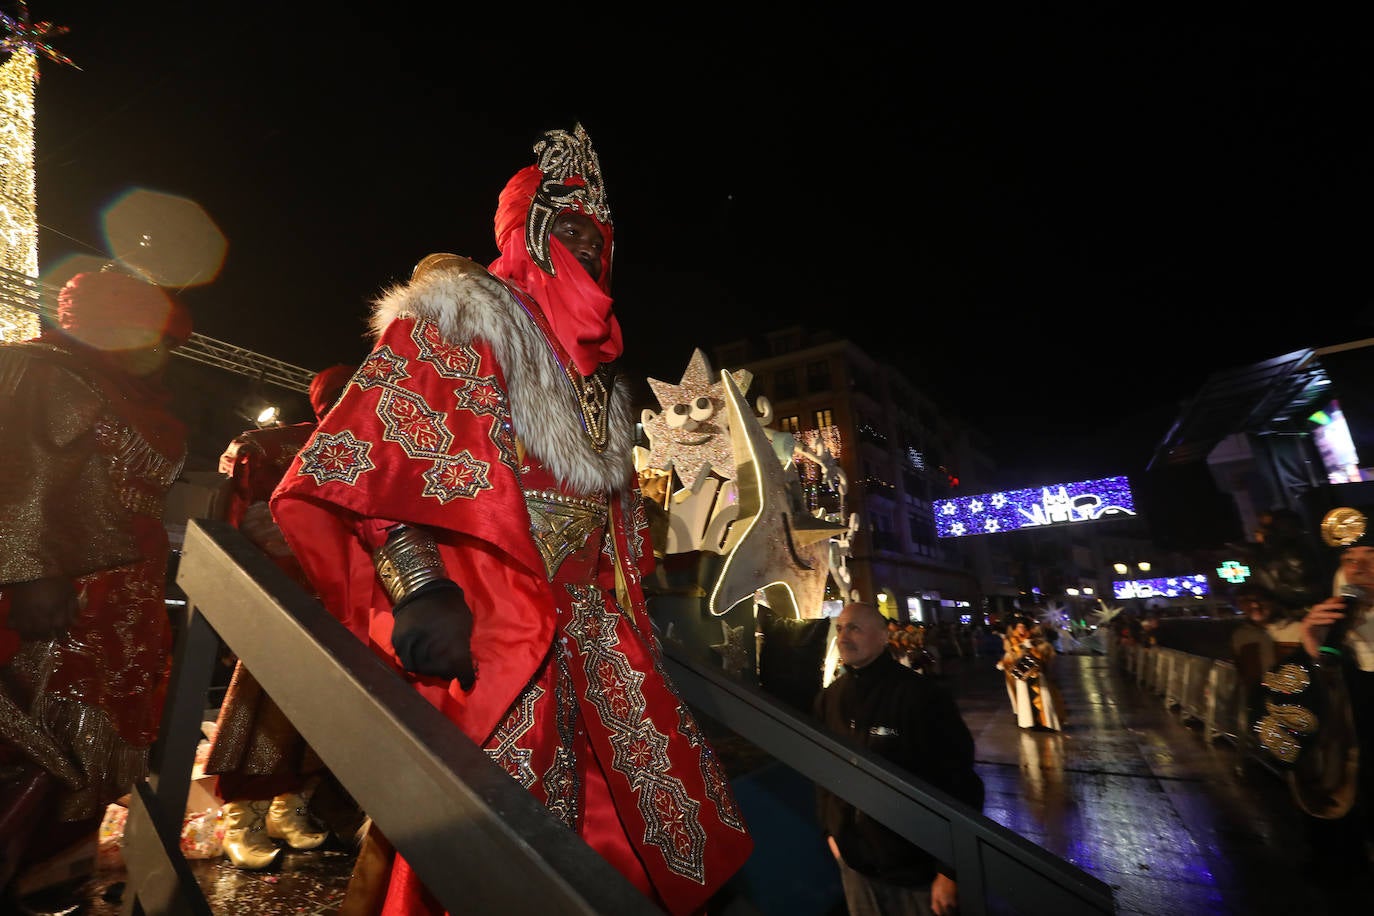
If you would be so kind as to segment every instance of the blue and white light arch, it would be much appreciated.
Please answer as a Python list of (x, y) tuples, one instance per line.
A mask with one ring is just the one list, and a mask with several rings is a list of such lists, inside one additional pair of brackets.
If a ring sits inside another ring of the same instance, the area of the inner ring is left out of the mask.
[(1115, 517), (1135, 515), (1134, 499), (1126, 476), (1092, 480), (933, 501), (937, 536), (942, 537), (958, 537), (999, 533), (1036, 527), (1055, 526)]

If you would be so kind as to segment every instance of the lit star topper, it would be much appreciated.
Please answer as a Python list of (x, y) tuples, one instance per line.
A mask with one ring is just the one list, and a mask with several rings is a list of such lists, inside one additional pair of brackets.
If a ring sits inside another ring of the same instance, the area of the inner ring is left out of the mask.
[(49, 40), (67, 33), (69, 29), (46, 21), (34, 23), (30, 21), (26, 0), (17, 0), (18, 15), (13, 16), (0, 12), (0, 31), (8, 33), (0, 42), (0, 50), (12, 54), (23, 52), (46, 57), (56, 63), (76, 67), (73, 61), (56, 50)]

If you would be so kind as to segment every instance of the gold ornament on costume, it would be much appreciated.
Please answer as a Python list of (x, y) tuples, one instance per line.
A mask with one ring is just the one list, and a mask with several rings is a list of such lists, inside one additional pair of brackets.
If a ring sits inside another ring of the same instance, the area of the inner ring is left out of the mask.
[(1360, 510), (1348, 507), (1341, 507), (1328, 511), (1322, 521), (1320, 529), (1324, 542), (1330, 547), (1345, 547), (1354, 544), (1365, 535), (1367, 528), (1367, 518)]
[(603, 453), (609, 440), (609, 411), (608, 406), (615, 379), (615, 375), (608, 364), (601, 364), (588, 376), (582, 376), (570, 360), (564, 367), (566, 376), (572, 387), (581, 412), (583, 429), (593, 450), (598, 453)]
[(531, 532), (544, 562), (548, 580), (552, 582), (558, 568), (566, 557), (582, 547), (591, 533), (605, 526), (608, 516), (608, 507), (604, 499), (574, 497), (553, 490), (525, 491), (524, 496), (531, 520)]
[(1259, 745), (1280, 762), (1290, 766), (1298, 761), (1302, 748), (1301, 743), (1293, 733), (1272, 717), (1267, 716), (1256, 723), (1254, 727)]
[(1310, 672), (1299, 664), (1287, 663), (1265, 674), (1262, 680), (1262, 686), (1277, 693), (1291, 695), (1303, 692), (1310, 686), (1311, 682)]
[[(561, 130), (547, 131), (534, 147), (542, 177), (527, 214), (525, 225), (525, 243), (532, 260), (548, 275), (556, 276), (550, 253), (550, 233), (555, 217), (564, 209), (572, 208), (592, 217), (605, 226), (611, 225), (612, 220), (606, 198), (598, 157), (583, 126), (577, 122), (572, 133)], [(586, 184), (574, 185), (566, 182), (572, 177), (580, 177)]]
[(490, 277), (489, 272), (482, 266), (467, 258), (451, 253), (441, 252), (427, 255), (416, 264), (412, 271), (411, 280), (415, 281), (429, 273), (439, 271), (450, 271), (460, 273), (472, 274), (479, 277)]
[(372, 559), (380, 581), (394, 605), (424, 585), (448, 577), (434, 537), (424, 530), (406, 526), (397, 526), (390, 533), (385, 543), (373, 553)]

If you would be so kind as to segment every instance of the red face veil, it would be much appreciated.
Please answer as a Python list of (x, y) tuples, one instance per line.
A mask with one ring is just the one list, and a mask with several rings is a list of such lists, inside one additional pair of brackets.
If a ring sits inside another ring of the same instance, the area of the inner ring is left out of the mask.
[[(539, 162), (516, 173), (501, 192), (495, 219), (495, 235), (500, 256), (488, 266), (493, 273), (515, 283), (534, 298), (581, 374), (590, 376), (600, 364), (616, 359), (624, 346), (609, 292), (613, 231), (601, 184), (599, 165), (587, 134), (579, 123), (572, 133), (550, 130), (535, 147)], [(594, 219), (604, 238), (601, 279), (594, 280), (565, 247), (548, 237), (557, 214), (570, 209)]]

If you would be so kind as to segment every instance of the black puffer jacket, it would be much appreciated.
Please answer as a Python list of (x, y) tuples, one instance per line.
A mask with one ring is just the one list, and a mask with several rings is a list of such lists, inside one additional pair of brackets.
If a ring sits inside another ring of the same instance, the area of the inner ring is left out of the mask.
[[(814, 712), (830, 732), (890, 761), (982, 813), (985, 787), (974, 769), (974, 740), (951, 696), (928, 677), (903, 666), (885, 652), (864, 668), (849, 668), (816, 697)], [(896, 884), (917, 886), (929, 883), (939, 871), (953, 878), (952, 870), (842, 799), (818, 787), (818, 813), (822, 829), (834, 839), (846, 864), (859, 872)]]

